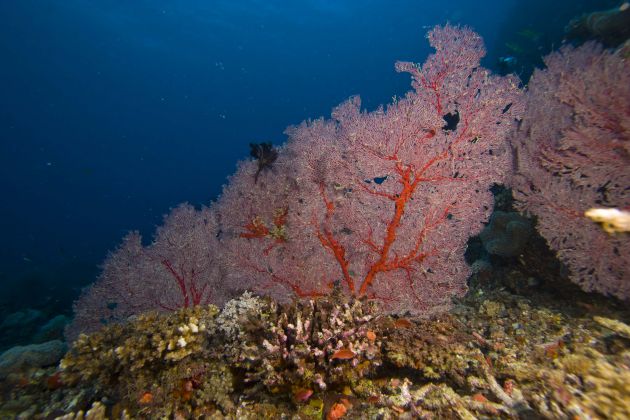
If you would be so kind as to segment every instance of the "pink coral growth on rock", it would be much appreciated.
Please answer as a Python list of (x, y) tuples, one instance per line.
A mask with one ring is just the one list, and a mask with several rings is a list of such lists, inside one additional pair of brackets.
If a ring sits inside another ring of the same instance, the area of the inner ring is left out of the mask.
[(465, 294), (469, 269), (464, 260), (467, 239), (481, 230), (492, 209), (491, 184), (503, 182), (511, 167), (511, 155), (506, 139), (522, 109), (518, 80), (511, 77), (499, 77), (480, 67), (479, 61), (485, 53), (481, 38), (470, 29), (448, 26), (435, 28), (427, 35), (436, 52), (422, 65), (405, 62), (397, 62), (396, 70), (411, 73), (414, 89), (403, 98), (373, 112), (361, 112), (359, 97), (352, 97), (333, 111), (331, 120), (317, 119), (288, 129), (289, 142), (280, 150), (273, 169), (262, 173), (254, 185), (255, 162), (243, 162), (230, 181), (217, 205), (226, 252), (225, 259), (233, 282), (285, 300), (293, 296), (318, 296), (329, 292), (334, 284), (339, 284), (348, 294), (378, 299), (390, 310), (406, 310), (425, 315), (448, 307), (452, 297)]
[(546, 69), (535, 72), (528, 86), (527, 110), (514, 142), (516, 154), (516, 174), (512, 183), (520, 209), (537, 216), (539, 230), (551, 247), (570, 270), (572, 280), (587, 291), (596, 291), (626, 299), (630, 298), (630, 237), (626, 234), (610, 235), (584, 216), (585, 211), (595, 207), (624, 209), (630, 207), (630, 71), (627, 60), (612, 52), (605, 51), (596, 43), (589, 43), (577, 48), (567, 46), (545, 58)]

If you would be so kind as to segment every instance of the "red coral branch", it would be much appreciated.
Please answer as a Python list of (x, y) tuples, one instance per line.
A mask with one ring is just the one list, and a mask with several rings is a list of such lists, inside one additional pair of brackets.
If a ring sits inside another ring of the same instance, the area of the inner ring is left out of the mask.
[[(351, 293), (355, 294), (355, 288), (354, 281), (351, 276), (349, 270), (349, 262), (346, 258), (346, 252), (344, 248), (334, 237), (331, 231), (324, 225), (321, 229), (314, 220), (313, 224), (316, 230), (316, 234), (321, 244), (332, 252), (342, 271), (343, 277)], [(326, 208), (325, 224), (327, 225), (331, 218), (334, 211), (334, 204), (327, 198), (323, 184), (320, 184), (320, 193), (325, 204)]]
[[(176, 272), (169, 260), (162, 260), (161, 263), (169, 272), (175, 280), (178, 286), (184, 300), (183, 307), (189, 307), (190, 305), (188, 293), (184, 277), (180, 274)], [(173, 310), (169, 308), (165, 308), (165, 309)]]

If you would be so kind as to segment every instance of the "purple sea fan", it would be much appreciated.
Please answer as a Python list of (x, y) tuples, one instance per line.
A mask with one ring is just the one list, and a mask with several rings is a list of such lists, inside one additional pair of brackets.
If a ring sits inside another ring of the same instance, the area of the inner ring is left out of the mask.
[(595, 291), (625, 299), (630, 299), (630, 236), (626, 234), (611, 235), (583, 215), (593, 207), (627, 209), (630, 205), (630, 69), (627, 60), (613, 52), (605, 51), (596, 43), (588, 43), (578, 48), (567, 46), (545, 58), (546, 69), (536, 71), (529, 82), (526, 114), (514, 140), (516, 155), (516, 173), (512, 183), (519, 208), (538, 217), (538, 230), (570, 270), (572, 280), (587, 291)]

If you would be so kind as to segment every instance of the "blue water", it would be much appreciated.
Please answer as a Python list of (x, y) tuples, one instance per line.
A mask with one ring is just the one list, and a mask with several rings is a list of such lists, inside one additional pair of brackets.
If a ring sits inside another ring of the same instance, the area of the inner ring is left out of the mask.
[(495, 69), (499, 57), (519, 54), (519, 64), (514, 70), (526, 78), (545, 52), (561, 44), (563, 28), (570, 18), (583, 12), (615, 6), (617, 1), (542, 1), (496, 0), (433, 2), (414, 0), (255, 0), (179, 1), (7, 0), (0, 2), (0, 244), (0, 315), (24, 307), (34, 307), (53, 312), (66, 312), (82, 286), (93, 281), (99, 263), (129, 229), (139, 229), (147, 239), (168, 209), (183, 201), (204, 205), (216, 198), (238, 159), (247, 158), (249, 142), (283, 143), (285, 126), (329, 114), (331, 108), (350, 95), (361, 94), (365, 108), (372, 109), (409, 89), (409, 76), (394, 72), (395, 60), (423, 61), (430, 50), (423, 37), (429, 27), (447, 22), (470, 25), (484, 37), (489, 54), (484, 65)]

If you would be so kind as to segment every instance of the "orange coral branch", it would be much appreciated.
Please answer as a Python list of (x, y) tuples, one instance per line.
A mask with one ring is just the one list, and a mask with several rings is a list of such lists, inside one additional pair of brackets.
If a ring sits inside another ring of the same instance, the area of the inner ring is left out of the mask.
[(379, 251), (380, 256), (378, 260), (371, 266), (362, 283), (359, 291), (359, 295), (365, 295), (368, 289), (373, 282), (378, 273), (404, 267), (404, 265), (396, 258), (392, 261), (388, 261), (391, 248), (396, 239), (397, 231), (405, 209), (406, 204), (412, 196), (418, 183), (418, 180), (412, 180), (412, 172), (410, 167), (404, 167), (398, 162), (395, 169), (401, 176), (400, 182), (403, 188), (401, 192), (395, 199), (395, 212), (387, 227), (387, 232), (382, 246)]
[[(345, 254), (345, 248), (334, 237), (331, 231), (325, 227), (321, 228), (317, 225), (316, 221), (313, 221), (318, 239), (323, 246), (332, 252), (342, 271), (343, 277), (351, 293), (355, 294), (355, 288), (354, 281), (351, 276), (349, 270), (349, 264)], [(327, 209), (324, 223), (327, 224), (332, 216), (334, 209), (334, 205), (327, 197), (324, 189), (324, 185), (320, 183), (320, 193), (323, 199)]]
[[(401, 220), (407, 203), (412, 197), (419, 182), (430, 180), (414, 176), (412, 169), (397, 162), (396, 171), (401, 177), (399, 181), (402, 185), (402, 191), (396, 195), (386, 194), (368, 189), (365, 190), (375, 195), (384, 196), (391, 199), (395, 202), (395, 209), (394, 214), (387, 226), (387, 232), (382, 246), (378, 249), (370, 238), (367, 244), (379, 253), (379, 258), (370, 268), (363, 281), (359, 290), (359, 295), (365, 295), (378, 273), (402, 269), (406, 269), (408, 275), (412, 262), (420, 262), (430, 254), (419, 252), (428, 228), (433, 228), (446, 219), (450, 207), (446, 208), (440, 218), (432, 223), (427, 216), (422, 230), (419, 234), (414, 248), (402, 257), (396, 256), (390, 258), (390, 251), (396, 239)], [(423, 168), (423, 172), (431, 167), (438, 159), (431, 159)]]
[(260, 217), (256, 217), (244, 227), (248, 232), (241, 233), (239, 237), (248, 238), (262, 238), (266, 237), (270, 234), (270, 230), (266, 226)]

